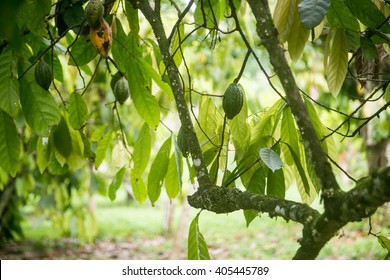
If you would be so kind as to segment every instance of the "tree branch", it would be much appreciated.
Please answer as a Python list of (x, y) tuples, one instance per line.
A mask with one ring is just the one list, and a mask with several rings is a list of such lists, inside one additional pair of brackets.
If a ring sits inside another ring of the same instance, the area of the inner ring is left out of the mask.
[(203, 156), (199, 142), (195, 132), (191, 118), (189, 109), (185, 99), (183, 87), (179, 74), (179, 71), (173, 60), (168, 39), (165, 33), (160, 12), (159, 10), (153, 10), (147, 1), (139, 1), (131, 0), (130, 2), (135, 9), (140, 9), (151, 26), (157, 40), (169, 78), (171, 87), (173, 92), (181, 123), (185, 133), (197, 176), (198, 183), (200, 188), (205, 187), (213, 186)]
[(270, 61), (282, 85), (286, 95), (287, 102), (291, 109), (300, 130), (304, 144), (306, 153), (308, 157), (312, 162), (322, 191), (322, 197), (324, 201), (324, 206), (327, 211), (331, 212), (335, 209), (332, 202), (340, 196), (342, 192), (332, 171), (331, 166), (327, 159), (326, 155), (322, 149), (321, 145), (309, 116), (307, 109), (303, 101), (293, 75), (289, 66), (282, 47), (278, 39), (278, 33), (274, 25), (272, 17), (269, 8), (267, 0), (247, 0), (256, 20), (257, 28), (257, 33), (261, 40), (262, 45), (268, 50)]

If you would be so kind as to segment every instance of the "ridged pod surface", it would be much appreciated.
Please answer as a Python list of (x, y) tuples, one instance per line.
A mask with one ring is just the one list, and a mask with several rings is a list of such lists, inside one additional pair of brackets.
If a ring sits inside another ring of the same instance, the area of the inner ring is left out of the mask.
[(38, 62), (38, 63), (36, 66), (34, 71), (35, 79), (37, 82), (43, 89), (48, 90), (52, 81), (53, 81), (53, 75), (52, 75), (50, 66), (45, 62), (42, 60)]
[(104, 14), (104, 0), (90, 0), (85, 9), (85, 17), (90, 27), (93, 28), (99, 25), (100, 21)]
[(114, 90), (114, 95), (117, 101), (122, 105), (129, 97), (129, 90), (128, 83), (127, 79), (123, 76), (115, 83)]
[(243, 93), (241, 89), (238, 85), (237, 83), (231, 83), (226, 90), (224, 94), (223, 101), (223, 109), (228, 119), (232, 119), (241, 111), (243, 104)]

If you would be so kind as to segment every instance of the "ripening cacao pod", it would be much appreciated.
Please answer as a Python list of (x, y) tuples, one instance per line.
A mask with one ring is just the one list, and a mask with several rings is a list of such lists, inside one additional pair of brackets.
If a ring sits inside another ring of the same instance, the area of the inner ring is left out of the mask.
[(183, 155), (183, 157), (187, 158), (189, 154), (189, 148), (185, 133), (183, 128), (181, 127), (179, 130), (177, 139), (177, 143), (179, 148)]
[(112, 43), (112, 32), (111, 28), (104, 18), (101, 18), (99, 22), (100, 23), (95, 26), (96, 27), (90, 28), (90, 40), (92, 44), (96, 49), (100, 55), (106, 58), (108, 57), (108, 53), (111, 47)]
[(85, 9), (84, 14), (85, 12), (85, 17), (90, 27), (93, 28), (97, 27), (100, 23), (100, 21), (104, 14), (104, 0), (90, 0)]
[(37, 82), (43, 89), (48, 90), (52, 81), (53, 81), (53, 77), (50, 66), (45, 62), (42, 60), (40, 60), (36, 66), (34, 71), (35, 79)]
[(228, 119), (232, 119), (241, 111), (243, 104), (243, 93), (241, 89), (237, 84), (238, 83), (231, 83), (226, 90), (224, 94), (223, 101), (223, 109)]
[(123, 76), (115, 83), (114, 90), (114, 95), (116, 99), (121, 105), (128, 99), (129, 95), (129, 90), (128, 83), (127, 79)]

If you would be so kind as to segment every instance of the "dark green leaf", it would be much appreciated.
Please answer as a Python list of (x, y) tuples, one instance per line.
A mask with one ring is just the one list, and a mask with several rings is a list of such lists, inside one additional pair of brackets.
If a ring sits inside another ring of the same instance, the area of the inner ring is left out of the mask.
[(20, 139), (17, 132), (15, 124), (13, 120), (7, 113), (0, 109), (0, 167), (13, 176), (15, 176), (18, 168), (18, 164), (20, 156), (21, 150), (21, 144)]
[(71, 94), (69, 101), (68, 107), (69, 113), (69, 121), (72, 127), (77, 130), (82, 128), (84, 126), (88, 116), (88, 109), (86, 104), (82, 96), (79, 94), (75, 92), (75, 93)]
[(197, 214), (197, 215), (190, 224), (188, 238), (188, 260), (210, 260), (210, 256), (208, 251), (208, 247), (206, 242), (199, 228), (199, 214)]
[(252, 176), (252, 177), (248, 185), (247, 190), (253, 193), (260, 194), (265, 194), (266, 180), (266, 173), (264, 168), (260, 168), (255, 171), (255, 172)]
[(360, 30), (359, 24), (357, 20), (345, 3), (344, 0), (332, 0), (328, 11), (326, 15), (329, 23), (332, 28), (340, 28), (354, 31), (359, 32)]
[(249, 209), (251, 210), (245, 210), (243, 211), (246, 222), (246, 227), (249, 227), (250, 223), (257, 217), (258, 217), (259, 213), (255, 210)]
[(302, 23), (309, 29), (313, 28), (319, 24), (323, 19), (328, 10), (331, 1), (329, 0), (319, 0), (315, 1), (311, 0), (303, 0), (299, 3), (298, 8), (299, 12)]
[(16, 113), (16, 109), (19, 103), (19, 84), (16, 76), (14, 72), (16, 71), (16, 62), (17, 62), (16, 58), (12, 55), (12, 51), (6, 49), (0, 56), (0, 109), (4, 110), (8, 115), (12, 116)]
[(170, 151), (171, 149), (171, 137), (169, 137), (162, 145), (153, 162), (150, 169), (148, 177), (148, 195), (152, 205), (157, 201), (161, 193), (162, 184), (168, 168)]
[(116, 198), (116, 193), (120, 186), (121, 186), (125, 172), (127, 168), (128, 167), (124, 166), (117, 172), (114, 178), (109, 186), (108, 195), (111, 201), (114, 201)]
[(363, 36), (361, 37), (360, 38), (360, 44), (362, 52), (363, 59), (366, 61), (367, 60), (373, 60), (377, 58), (378, 58), (378, 52), (376, 47), (372, 40), (369, 37)]
[(36, 133), (41, 136), (48, 136), (52, 127), (56, 125), (60, 122), (61, 118), (60, 112), (56, 103), (52, 95), (47, 91), (41, 88), (35, 81), (34, 76), (31, 71), (28, 71), (21, 81), (20, 99), (23, 111), (26, 121), (33, 130)]
[(67, 125), (66, 120), (62, 117), (60, 122), (53, 132), (53, 140), (54, 146), (61, 156), (65, 157), (63, 158), (68, 158), (72, 152), (72, 141), (70, 133), (69, 128)]
[(77, 40), (75, 44), (72, 46), (70, 51), (71, 55), (70, 59), (69, 60), (69, 65), (76, 65), (81, 66), (86, 64), (95, 58), (98, 54), (89, 41), (88, 41), (86, 36), (80, 36)]
[(371, 28), (376, 29), (380, 27), (380, 30), (386, 33), (390, 33), (390, 26), (388, 22), (386, 22), (386, 18), (374, 3), (370, 0), (345, 0), (346, 4), (356, 18), (366, 26)]
[(286, 189), (285, 188), (285, 181), (283, 169), (279, 169), (274, 172), (268, 172), (267, 181), (267, 195), (282, 198), (284, 198)]

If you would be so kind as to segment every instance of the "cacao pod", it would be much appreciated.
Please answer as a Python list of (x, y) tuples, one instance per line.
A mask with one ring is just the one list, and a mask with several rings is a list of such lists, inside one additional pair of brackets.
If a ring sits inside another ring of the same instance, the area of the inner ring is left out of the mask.
[(118, 71), (118, 72), (115, 73), (112, 77), (110, 84), (112, 91), (114, 91), (114, 89), (116, 82), (124, 75), (120, 74), (122, 73)]
[(231, 83), (226, 90), (224, 94), (223, 101), (223, 109), (228, 119), (232, 119), (241, 111), (243, 104), (243, 93), (241, 89), (237, 84), (238, 83)]
[(129, 95), (129, 90), (128, 83), (127, 79), (123, 76), (115, 83), (114, 90), (114, 95), (116, 99), (121, 105), (128, 99)]
[(182, 153), (183, 157), (187, 158), (189, 154), (189, 148), (185, 133), (183, 128), (181, 126), (178, 133), (177, 142), (179, 149)]
[(98, 25), (92, 28), (90, 28), (90, 40), (92, 44), (96, 49), (100, 55), (106, 58), (108, 57), (108, 53), (112, 44), (112, 33), (111, 28), (104, 18), (101, 18)]
[(52, 81), (53, 81), (53, 77), (50, 66), (45, 62), (42, 60), (40, 60), (36, 66), (34, 71), (35, 79), (37, 82), (43, 89), (48, 90)]
[(90, 27), (93, 28), (97, 27), (100, 23), (100, 21), (102, 18), (104, 14), (104, 8), (103, 3), (104, 5), (104, 0), (90, 0), (85, 9), (84, 14), (85, 12), (85, 17)]

